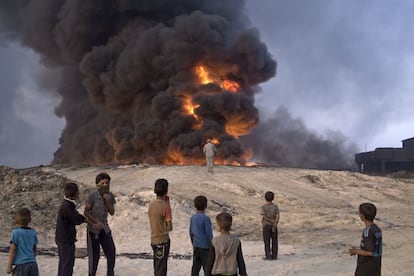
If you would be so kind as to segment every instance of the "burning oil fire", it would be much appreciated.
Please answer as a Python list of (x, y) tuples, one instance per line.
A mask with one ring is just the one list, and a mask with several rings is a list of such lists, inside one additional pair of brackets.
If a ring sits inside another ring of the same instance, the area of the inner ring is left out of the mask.
[[(212, 93), (223, 93), (227, 92), (238, 93), (240, 90), (240, 86), (237, 82), (221, 77), (206, 66), (202, 65), (196, 65), (193, 70), (197, 78), (199, 86), (210, 84), (214, 84), (222, 88)], [(226, 122), (224, 128), (225, 132), (236, 139), (249, 133), (251, 128), (257, 124), (257, 121), (254, 116), (252, 120), (247, 120), (241, 116), (237, 116), (237, 114), (232, 114), (226, 118)], [(195, 130), (199, 130), (203, 127), (204, 119), (197, 114), (197, 109), (201, 107), (201, 105), (193, 102), (192, 94), (184, 92), (182, 94), (182, 109), (183, 113), (193, 117), (195, 122), (192, 127)], [(177, 148), (172, 147), (168, 149), (168, 160), (164, 160), (166, 164), (177, 164), (181, 165), (186, 164), (200, 164), (204, 163), (204, 158), (200, 157), (189, 157), (185, 155)], [(230, 161), (220, 157), (216, 158), (216, 163), (230, 165), (240, 165), (240, 163), (236, 161)], [(251, 158), (253, 155), (252, 149), (247, 149), (242, 155), (242, 159)], [(209, 137), (216, 146), (220, 147), (220, 139), (217, 137)]]
[(226, 79), (208, 71), (205, 66), (201, 65), (197, 65), (194, 70), (199, 79), (200, 83), (203, 85), (211, 83), (213, 83), (219, 86), (224, 90), (229, 91), (235, 93), (239, 92), (240, 88), (240, 84), (235, 81), (231, 81), (233, 80)]
[[(245, 149), (239, 137), (246, 134), (260, 115), (254, 104), (254, 95), (259, 92), (258, 85), (275, 76), (277, 64), (261, 39), (258, 31), (247, 20), (244, 1), (201, 0), (197, 1), (169, 1), (153, 0), (144, 5), (136, 5), (131, 1), (108, 1), (101, 5), (92, 5), (87, 1), (47, 1), (55, 4), (37, 7), (34, 0), (27, 0), (15, 5), (0, 4), (5, 11), (1, 17), (5, 34), (36, 52), (43, 64), (53, 70), (47, 70), (48, 77), (57, 79), (55, 95), (61, 99), (55, 109), (56, 115), (65, 119), (66, 125), (62, 132), (53, 160), (53, 164), (77, 164), (103, 165), (140, 163), (159, 164), (182, 164), (204, 162), (203, 143), (208, 138), (217, 138), (218, 162), (246, 164), (243, 153)], [(32, 36), (31, 28), (41, 35)], [(86, 12), (91, 16), (75, 16)]]
[(351, 145), (343, 147), (345, 141), (339, 138), (332, 141), (318, 138), (299, 121), (292, 118), (288, 112), (278, 111), (273, 119), (258, 125), (259, 110), (255, 106), (255, 95), (260, 92), (259, 85), (275, 76), (277, 64), (261, 39), (259, 31), (249, 22), (244, 1), (203, 0), (193, 1), (182, 0), (172, 1), (157, 0), (147, 1), (101, 1), (103, 5), (92, 5), (90, 1), (42, 1), (28, 0), (22, 1), (2, 0), (0, 4), (1, 38), (34, 50), (42, 65), (52, 70), (43, 70), (41, 80), (56, 79), (55, 90), (47, 82), (41, 81), (55, 97), (61, 99), (55, 108), (56, 115), (67, 122), (61, 134), (58, 147), (54, 154), (53, 164), (76, 164), (103, 165), (141, 163), (160, 164), (179, 164), (203, 162), (202, 145), (206, 138), (213, 138), (218, 148), (217, 161), (228, 164), (234, 162), (245, 165), (249, 159), (246, 148), (252, 146), (255, 150), (255, 157), (270, 163), (310, 167), (331, 162), (349, 165), (348, 158), (357, 150)]
[(196, 124), (193, 125), (193, 129), (200, 129), (203, 123), (201, 119), (199, 117), (195, 112), (196, 109), (200, 107), (200, 105), (192, 103), (192, 99), (188, 96), (185, 96), (184, 102), (182, 107), (185, 113), (186, 114), (194, 117)]

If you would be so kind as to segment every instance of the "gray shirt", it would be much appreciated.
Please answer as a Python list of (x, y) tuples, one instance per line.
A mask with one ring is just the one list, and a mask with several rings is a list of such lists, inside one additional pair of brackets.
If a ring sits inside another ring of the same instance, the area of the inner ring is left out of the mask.
[[(276, 219), (277, 215), (279, 215), (279, 209), (277, 205), (272, 202), (273, 203), (269, 203), (265, 204), (261, 207), (261, 210), (260, 214), (264, 216), (273, 220)], [(272, 224), (266, 220), (263, 219), (262, 222), (263, 226), (268, 225), (274, 225)]]
[(216, 152), (216, 150), (215, 145), (209, 142), (210, 143), (205, 144), (203, 150), (203, 151), (208, 159), (209, 158), (210, 158), (215, 156)]
[[(105, 234), (110, 232), (110, 230), (107, 219), (108, 215), (108, 209), (103, 198), (99, 193), (98, 191), (96, 191), (89, 193), (86, 203), (87, 202), (91, 207), (91, 213), (97, 220), (101, 221), (104, 225)], [(97, 230), (89, 225), (88, 226), (88, 230), (96, 234), (99, 234), (99, 230)], [(113, 205), (116, 203), (115, 199), (112, 193), (109, 193), (111, 197), (111, 201)]]

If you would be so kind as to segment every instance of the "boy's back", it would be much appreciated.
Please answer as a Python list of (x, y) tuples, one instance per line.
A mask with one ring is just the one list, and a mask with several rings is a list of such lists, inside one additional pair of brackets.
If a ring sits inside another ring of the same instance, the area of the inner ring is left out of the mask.
[(20, 264), (36, 262), (34, 249), (35, 249), (38, 242), (37, 233), (32, 229), (28, 227), (20, 227), (13, 230), (11, 236), (11, 242), (15, 244), (17, 248), (15, 258), (13, 263), (17, 265)]
[(357, 260), (357, 264), (356, 275), (368, 275), (377, 276), (381, 275), (381, 266), (382, 244), (382, 231), (375, 223), (364, 228), (362, 235), (360, 247), (363, 250), (373, 252), (373, 256), (368, 256), (358, 255)]
[(216, 217), (217, 228), (221, 235), (214, 237), (209, 252), (208, 262), (206, 268), (206, 276), (215, 275), (237, 275), (246, 276), (247, 274), (240, 240), (237, 236), (230, 234), (230, 231), (232, 223), (232, 216), (227, 213), (219, 213)]
[[(272, 202), (269, 202), (261, 206), (261, 214), (265, 217), (273, 219), (276, 219), (276, 217), (279, 213), (279, 209), (277, 205)], [(268, 221), (269, 220), (262, 219), (262, 222), (263, 226), (268, 225), (272, 225), (275, 224)]]
[(190, 222), (190, 235), (192, 243), (194, 247), (204, 248), (208, 249), (210, 245), (210, 243), (213, 237), (212, 230), (212, 226), (210, 218), (204, 213), (200, 212), (198, 212), (191, 217)]
[(357, 255), (357, 265), (355, 273), (356, 276), (362, 276), (366, 275), (373, 276), (381, 276), (381, 267), (382, 245), (382, 232), (380, 228), (373, 222), (376, 216), (377, 210), (375, 205), (371, 203), (367, 202), (359, 205), (359, 216), (361, 220), (365, 225), (362, 236), (360, 244), (360, 248), (352, 247), (348, 250), (351, 256)]
[(59, 242), (64, 243), (72, 243), (76, 242), (76, 230), (75, 225), (79, 225), (85, 222), (85, 217), (80, 214), (76, 209), (74, 203), (72, 203), (65, 198), (62, 202), (58, 212), (56, 225), (56, 229), (55, 240), (58, 244)]
[(231, 234), (229, 235), (220, 235), (213, 238), (212, 244), (215, 249), (215, 257), (214, 264), (212, 270), (212, 274), (220, 274), (233, 273), (237, 273), (238, 263), (237, 258), (237, 254), (238, 248), (241, 243), (237, 236)]
[(150, 223), (151, 233), (151, 242), (155, 244), (162, 242), (169, 239), (169, 230), (166, 226), (165, 222), (171, 218), (171, 212), (169, 208), (169, 204), (165, 200), (161, 199), (156, 199), (149, 204), (148, 214)]

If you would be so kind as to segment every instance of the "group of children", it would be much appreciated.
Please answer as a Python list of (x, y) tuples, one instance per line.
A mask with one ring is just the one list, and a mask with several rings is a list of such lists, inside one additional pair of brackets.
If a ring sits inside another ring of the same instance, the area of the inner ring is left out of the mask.
[[(59, 253), (58, 276), (72, 275), (75, 259), (76, 225), (87, 222), (87, 243), (89, 266), (89, 275), (96, 275), (101, 247), (107, 260), (107, 275), (114, 275), (116, 249), (108, 223), (108, 214), (114, 215), (115, 196), (109, 191), (111, 177), (105, 173), (99, 173), (95, 181), (97, 189), (88, 195), (83, 216), (76, 210), (80, 206), (78, 185), (74, 183), (66, 183), (64, 187), (65, 196), (57, 214), (55, 239)], [(205, 275), (247, 275), (240, 238), (230, 232), (232, 224), (232, 216), (224, 212), (217, 215), (216, 219), (217, 231), (221, 234), (213, 237), (211, 220), (205, 213), (207, 206), (207, 198), (201, 195), (194, 198), (194, 205), (197, 211), (190, 219), (189, 235), (193, 246), (193, 259), (191, 275), (198, 275), (202, 267)], [(172, 214), (168, 192), (168, 181), (164, 179), (156, 179), (154, 186), (155, 199), (149, 204), (148, 214), (151, 231), (151, 246), (153, 250), (154, 276), (162, 276), (167, 275), (167, 264), (170, 248), (170, 240), (169, 233), (172, 229)], [(28, 226), (31, 220), (31, 213), (29, 209), (23, 208), (17, 211), (15, 217), (16, 226), (11, 235), (9, 256), (6, 272), (15, 276), (39, 276), (39, 271), (35, 258), (36, 248), (38, 241), (36, 232)], [(353, 247), (349, 249), (350, 255), (358, 255), (355, 275), (381, 275), (382, 237), (381, 229), (373, 221), (376, 215), (376, 206), (370, 203), (364, 203), (359, 206), (359, 217), (365, 224), (359, 249)], [(274, 193), (269, 191), (265, 193), (265, 203), (261, 208), (263, 237), (265, 253), (264, 260), (276, 260), (278, 256), (278, 235), (279, 209), (277, 205), (273, 203)]]

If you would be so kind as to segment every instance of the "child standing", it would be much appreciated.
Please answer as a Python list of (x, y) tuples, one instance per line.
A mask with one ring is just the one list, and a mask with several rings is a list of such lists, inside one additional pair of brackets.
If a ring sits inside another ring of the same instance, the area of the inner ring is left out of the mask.
[(263, 239), (264, 243), (265, 255), (264, 260), (276, 260), (278, 255), (278, 232), (277, 225), (279, 221), (279, 209), (277, 205), (273, 203), (274, 197), (274, 193), (270, 191), (265, 192), (265, 198), (266, 202), (261, 208), (262, 221), (263, 233)]
[(85, 222), (86, 218), (77, 211), (78, 206), (79, 192), (78, 185), (74, 183), (66, 183), (64, 187), (65, 196), (62, 202), (58, 212), (56, 224), (55, 241), (57, 245), (59, 255), (58, 276), (69, 276), (73, 275), (73, 269), (75, 261), (75, 253), (76, 231), (75, 225), (79, 225)]
[(362, 203), (359, 207), (359, 215), (360, 219), (364, 222), (365, 226), (363, 231), (360, 245), (360, 249), (353, 247), (349, 249), (350, 256), (357, 255), (357, 265), (355, 275), (358, 276), (368, 275), (373, 276), (381, 276), (381, 267), (382, 245), (382, 231), (373, 221), (376, 215), (376, 208), (374, 204), (370, 203)]
[(206, 266), (208, 258), (208, 254), (211, 243), (213, 237), (211, 221), (209, 217), (205, 214), (205, 210), (207, 207), (207, 198), (204, 196), (197, 196), (194, 200), (194, 205), (198, 212), (192, 216), (190, 220), (190, 227), (189, 232), (191, 240), (193, 247), (193, 262), (191, 276), (198, 276), (200, 270), (202, 266), (205, 274), (206, 272)]
[(38, 242), (37, 233), (27, 225), (31, 222), (31, 211), (26, 208), (21, 208), (16, 212), (15, 221), (17, 228), (13, 229), (11, 236), (9, 255), (8, 262), (6, 269), (7, 274), (13, 273), (13, 275), (39, 276), (39, 272), (35, 257), (36, 253), (36, 249)]
[(154, 258), (153, 256), (154, 274), (156, 276), (163, 276), (167, 275), (167, 264), (170, 247), (170, 243), (169, 232), (172, 231), (172, 218), (170, 202), (168, 195), (168, 181), (165, 179), (156, 179), (154, 187), (154, 193), (156, 194), (157, 198), (149, 204), (148, 213), (151, 231), (151, 246), (153, 250)]
[(95, 276), (96, 274), (100, 256), (100, 248), (101, 246), (107, 261), (107, 275), (110, 276), (114, 275), (115, 258), (116, 250), (111, 231), (107, 221), (108, 213), (113, 216), (115, 211), (114, 206), (116, 202), (114, 196), (110, 191), (110, 176), (105, 173), (101, 173), (96, 176), (95, 183), (98, 190), (89, 193), (86, 204), (84, 214), (89, 221), (94, 224), (88, 224), (87, 245), (88, 249), (89, 271), (89, 276)]
[(206, 273), (207, 276), (216, 275), (229, 275), (233, 276), (238, 275), (245, 276), (247, 275), (240, 239), (234, 235), (230, 234), (230, 230), (232, 225), (232, 216), (227, 213), (221, 213), (216, 216), (217, 230), (222, 234), (213, 238), (211, 247), (210, 247)]

